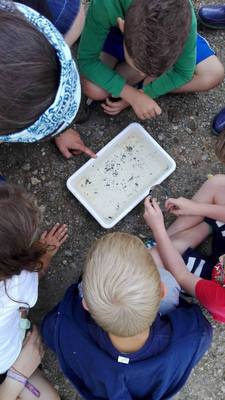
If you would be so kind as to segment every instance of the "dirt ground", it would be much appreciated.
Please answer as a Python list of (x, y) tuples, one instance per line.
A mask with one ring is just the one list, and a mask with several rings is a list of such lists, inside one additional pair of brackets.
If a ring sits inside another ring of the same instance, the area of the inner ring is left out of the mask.
[[(67, 223), (69, 227), (69, 239), (55, 258), (48, 274), (40, 284), (40, 294), (38, 303), (33, 312), (33, 318), (38, 324), (44, 315), (62, 296), (66, 288), (73, 282), (77, 280), (82, 270), (83, 261), (87, 250), (94, 239), (105, 233), (104, 229), (96, 222), (76, 199), (66, 190), (66, 180), (70, 175), (84, 164), (87, 158), (82, 155), (67, 161), (60, 155), (52, 142), (29, 145), (1, 145), (0, 172), (5, 176), (9, 182), (20, 184), (37, 195), (40, 204), (45, 211), (43, 226), (50, 226), (57, 221)], [(175, 160), (177, 164), (177, 170), (165, 182), (165, 186), (172, 197), (182, 195), (190, 197), (205, 179), (208, 173), (216, 174), (225, 172), (224, 166), (218, 161), (214, 153), (216, 139), (210, 134), (210, 124), (213, 117), (225, 104), (224, 93), (224, 83), (220, 87), (207, 93), (181, 96), (168, 95), (160, 99), (159, 103), (163, 110), (162, 115), (155, 120), (146, 121), (142, 124)], [(225, 332), (224, 327), (213, 322), (214, 330), (214, 337), (213, 344), (209, 352), (195, 369), (183, 390), (176, 396), (176, 400), (209, 400), (214, 399), (221, 400), (225, 399), (225, 359), (224, 354)], [(85, 123), (77, 126), (87, 144), (97, 151), (110, 141), (114, 136), (130, 123), (138, 120), (132, 111), (127, 111), (114, 118), (107, 117), (98, 107), (91, 111), (90, 119)], [(47, 350), (44, 362), (44, 368), (49, 378), (57, 387), (64, 400), (71, 400), (80, 399), (70, 384), (64, 378), (59, 370), (55, 356)], [(151, 234), (143, 221), (143, 206), (141, 203), (113, 229), (148, 237)], [(215, 32), (201, 28), (201, 32), (208, 39), (222, 61), (225, 62), (225, 31)]]

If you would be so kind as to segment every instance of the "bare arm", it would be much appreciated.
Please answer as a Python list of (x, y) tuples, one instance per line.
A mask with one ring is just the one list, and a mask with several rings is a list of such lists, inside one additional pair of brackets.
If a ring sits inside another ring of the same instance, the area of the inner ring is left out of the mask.
[(163, 262), (166, 269), (170, 271), (183, 289), (188, 293), (193, 296), (195, 296), (195, 287), (197, 282), (201, 279), (190, 273), (187, 269), (183, 260), (181, 256), (174, 246), (169, 237), (166, 231), (165, 227), (162, 213), (155, 199), (150, 200), (150, 197), (147, 197), (145, 201), (145, 208), (144, 219), (148, 226), (152, 229), (157, 245), (159, 254)]
[(167, 200), (166, 205), (166, 210), (177, 216), (199, 216), (211, 218), (215, 220), (219, 220), (225, 223), (225, 205), (210, 204), (206, 203), (202, 203), (192, 200), (181, 197), (177, 199), (171, 198)]
[[(27, 338), (25, 339), (23, 347), (17, 359), (11, 368), (14, 368), (21, 373), (21, 374), (29, 379), (40, 363), (44, 353), (42, 342), (39, 334), (36, 327), (33, 327), (32, 332), (28, 334)], [(0, 386), (0, 400), (17, 400), (19, 395), (21, 394), (24, 389), (24, 385), (21, 383), (8, 377), (4, 381)]]

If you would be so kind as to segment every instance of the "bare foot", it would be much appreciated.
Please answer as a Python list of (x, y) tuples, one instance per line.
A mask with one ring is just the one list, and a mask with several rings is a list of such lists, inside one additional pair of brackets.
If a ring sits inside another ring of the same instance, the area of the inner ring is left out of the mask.
[(46, 245), (46, 251), (45, 255), (41, 258), (41, 261), (43, 265), (42, 270), (41, 270), (39, 275), (42, 276), (45, 274), (48, 268), (50, 262), (52, 258), (57, 252), (64, 242), (67, 240), (68, 236), (68, 229), (66, 224), (61, 224), (57, 223), (52, 227), (50, 231), (47, 231), (47, 230), (43, 232), (40, 238), (40, 242), (45, 245)]

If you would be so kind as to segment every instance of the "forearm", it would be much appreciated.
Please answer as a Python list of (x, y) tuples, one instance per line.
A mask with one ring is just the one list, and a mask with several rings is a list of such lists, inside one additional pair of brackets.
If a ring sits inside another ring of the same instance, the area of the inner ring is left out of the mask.
[(24, 385), (19, 382), (18, 382), (6, 377), (5, 381), (0, 385), (0, 400), (16, 400), (23, 390), (24, 389)]
[(185, 291), (195, 297), (195, 286), (199, 278), (190, 273), (186, 267), (182, 257), (173, 245), (167, 233), (165, 228), (160, 227), (160, 229), (154, 231), (154, 237), (156, 241), (159, 254), (163, 262), (165, 268), (170, 271), (180, 285)]
[(211, 204), (201, 203), (195, 202), (195, 206), (193, 209), (193, 215), (211, 218), (211, 219), (218, 220), (224, 222), (225, 222), (225, 205), (221, 205)]

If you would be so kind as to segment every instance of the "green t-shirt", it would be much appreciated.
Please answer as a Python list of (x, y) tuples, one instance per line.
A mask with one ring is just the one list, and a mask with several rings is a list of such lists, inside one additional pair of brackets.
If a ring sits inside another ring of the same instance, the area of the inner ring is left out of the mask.
[[(119, 96), (126, 82), (124, 78), (115, 71), (101, 62), (100, 56), (105, 40), (112, 26), (116, 26), (118, 17), (125, 19), (126, 11), (132, 3), (133, 0), (92, 0), (90, 4), (84, 29), (81, 38), (78, 54), (78, 64), (82, 75), (99, 86), (106, 90), (114, 96)], [(192, 12), (192, 21), (189, 34), (182, 52), (175, 65), (154, 81), (144, 87), (144, 92), (152, 98), (156, 98), (173, 90), (184, 85), (192, 79), (195, 70), (196, 62), (196, 51), (197, 23), (193, 6), (191, 2)]]

